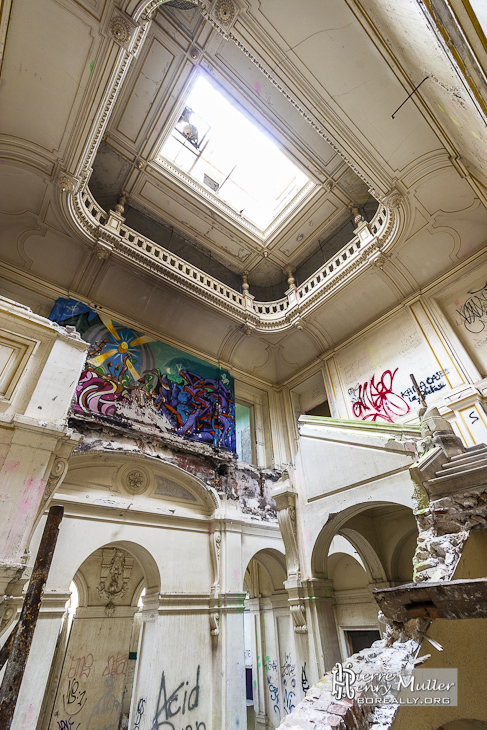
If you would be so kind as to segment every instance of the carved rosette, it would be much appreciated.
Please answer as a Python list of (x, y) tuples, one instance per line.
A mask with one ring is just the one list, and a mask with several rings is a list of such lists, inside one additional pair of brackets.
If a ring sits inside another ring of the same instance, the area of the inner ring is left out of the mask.
[(132, 20), (118, 11), (112, 17), (109, 22), (108, 31), (111, 37), (121, 46), (126, 49), (129, 46), (134, 34), (136, 27)]
[(61, 171), (57, 179), (57, 184), (61, 191), (73, 194), (77, 192), (81, 185), (81, 181), (76, 177), (65, 172)]
[(152, 482), (152, 475), (148, 470), (139, 464), (133, 463), (125, 465), (119, 469), (115, 479), (114, 484), (118, 491), (122, 491), (134, 496), (142, 495), (149, 490)]

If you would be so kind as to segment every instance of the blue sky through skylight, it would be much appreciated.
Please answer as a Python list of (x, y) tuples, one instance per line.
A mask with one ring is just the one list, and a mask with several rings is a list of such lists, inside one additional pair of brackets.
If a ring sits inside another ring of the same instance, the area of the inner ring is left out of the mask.
[[(160, 155), (184, 171), (234, 209), (237, 213), (264, 231), (310, 180), (279, 148), (278, 144), (255, 123), (245, 116), (236, 103), (232, 103), (204, 74), (200, 73), (185, 101), (185, 108), (193, 112), (180, 119), (161, 149)], [(193, 136), (191, 141), (184, 135)]]

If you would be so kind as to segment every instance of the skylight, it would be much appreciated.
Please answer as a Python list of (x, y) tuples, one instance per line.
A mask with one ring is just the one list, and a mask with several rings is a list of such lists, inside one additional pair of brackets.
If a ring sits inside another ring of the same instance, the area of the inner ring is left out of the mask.
[(185, 101), (185, 106), (180, 117), (161, 149), (159, 156), (184, 172), (220, 200), (227, 204), (237, 215), (253, 224), (263, 233), (274, 220), (311, 182), (306, 176), (279, 148), (277, 144), (254, 122), (247, 117), (235, 102), (230, 101), (204, 74), (200, 72)]

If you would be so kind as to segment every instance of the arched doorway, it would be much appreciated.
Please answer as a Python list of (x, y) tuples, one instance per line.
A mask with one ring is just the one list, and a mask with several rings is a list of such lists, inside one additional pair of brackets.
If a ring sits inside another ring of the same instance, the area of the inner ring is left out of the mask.
[[(137, 656), (137, 649), (141, 623), (141, 596), (148, 584), (147, 572), (134, 553), (144, 554), (144, 548), (126, 543), (111, 543), (96, 550), (84, 560), (73, 578), (73, 590), (65, 624), (54, 660), (40, 724), (41, 730), (120, 730), (128, 727), (128, 723)], [(149, 575), (149, 586), (156, 576)]]
[[(374, 587), (384, 587), (398, 585), (412, 581), (413, 567), (412, 561), (417, 542), (417, 526), (412, 510), (402, 505), (389, 502), (369, 503), (355, 505), (335, 515), (323, 528), (316, 541), (312, 557), (312, 567), (317, 580), (325, 582), (329, 587), (336, 629), (335, 637), (321, 637), (324, 649), (336, 640), (342, 660), (351, 655), (369, 646), (381, 637), (381, 627), (378, 620), (378, 607), (371, 592)], [(325, 669), (330, 669), (335, 659), (324, 656)], [(329, 617), (324, 631), (333, 633), (333, 627)]]

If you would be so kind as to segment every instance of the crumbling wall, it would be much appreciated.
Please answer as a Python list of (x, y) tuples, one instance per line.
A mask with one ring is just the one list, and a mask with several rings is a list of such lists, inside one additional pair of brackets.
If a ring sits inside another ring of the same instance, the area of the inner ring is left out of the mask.
[[(487, 448), (484, 444), (466, 450), (454, 436), (448, 424), (444, 423), (434, 408), (423, 414), (422, 427), (434, 418), (439, 422), (432, 425), (430, 448), (411, 468), (411, 475), (415, 486), (414, 501), (419, 534), (414, 561), (414, 582), (428, 582), (447, 581), (452, 579), (470, 532), (484, 528), (487, 523)], [(326, 730), (385, 730), (391, 726), (399, 709), (398, 705), (370, 705), (360, 704), (363, 682), (358, 681), (354, 684), (355, 698), (337, 700), (332, 693), (332, 671), (308, 691), (304, 700), (284, 719), (279, 728), (283, 730), (290, 727)], [(353, 670), (357, 676), (389, 672), (399, 674), (409, 673), (417, 665), (425, 661), (429, 656), (417, 657), (430, 621), (424, 618), (412, 618), (403, 622), (391, 620), (381, 616), (386, 625), (385, 637), (367, 649), (347, 659), (342, 666)]]
[(260, 520), (271, 521), (277, 520), (276, 506), (272, 494), (273, 487), (281, 475), (281, 471), (276, 469), (264, 469), (238, 462), (235, 456), (227, 450), (214, 447), (207, 444), (191, 442), (169, 433), (156, 436), (138, 433), (127, 428), (113, 426), (74, 416), (70, 421), (70, 426), (82, 435), (82, 439), (75, 453), (86, 452), (115, 452), (140, 456), (141, 454), (156, 458), (167, 464), (176, 466), (201, 480), (209, 487), (215, 488), (218, 493), (238, 502), (243, 513)]

